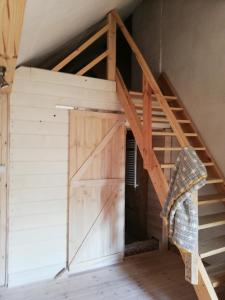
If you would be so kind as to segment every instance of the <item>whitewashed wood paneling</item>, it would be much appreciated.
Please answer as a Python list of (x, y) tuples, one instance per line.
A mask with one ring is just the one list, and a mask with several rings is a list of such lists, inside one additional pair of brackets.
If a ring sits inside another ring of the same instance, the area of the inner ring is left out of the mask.
[(9, 286), (12, 286), (54, 277), (66, 265), (67, 237), (67, 201), (68, 161), (68, 141), (69, 123), (67, 110), (56, 109), (56, 104), (115, 110), (122, 110), (117, 100), (115, 83), (108, 81), (30, 68), (22, 67), (17, 70), (10, 100), (10, 147), (9, 158), (10, 162), (9, 179), (9, 235), (8, 240), (9, 244), (8, 279)]
[(7, 115), (8, 107), (8, 96), (6, 95), (0, 94), (0, 166), (1, 164), (0, 171), (0, 286), (4, 285), (6, 280), (6, 254), (7, 256), (6, 250), (7, 228), (7, 171), (8, 149), (8, 113)]

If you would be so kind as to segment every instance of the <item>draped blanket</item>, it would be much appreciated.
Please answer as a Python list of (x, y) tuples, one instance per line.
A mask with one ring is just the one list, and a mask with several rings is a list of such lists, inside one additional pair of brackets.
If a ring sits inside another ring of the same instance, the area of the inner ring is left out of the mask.
[(174, 244), (185, 251), (193, 253), (198, 250), (198, 210), (197, 203), (193, 199), (193, 193), (205, 185), (207, 174), (206, 168), (198, 157), (195, 151), (192, 147), (185, 147), (180, 151), (175, 164), (175, 169), (170, 184), (170, 189), (161, 214), (167, 220), (169, 237)]

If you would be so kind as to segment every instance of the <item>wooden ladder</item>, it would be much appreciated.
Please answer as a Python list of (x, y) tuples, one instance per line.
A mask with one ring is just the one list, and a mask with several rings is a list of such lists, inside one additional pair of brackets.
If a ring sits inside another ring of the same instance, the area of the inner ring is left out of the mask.
[[(95, 34), (53, 68), (54, 71), (60, 71), (70, 62), (103, 35), (107, 35), (107, 49), (87, 65), (75, 73), (78, 75), (83, 75), (101, 61), (107, 58), (107, 80), (116, 80), (118, 98), (122, 106), (127, 119), (128, 125), (133, 133), (143, 159), (144, 167), (148, 172), (155, 190), (161, 206), (162, 206), (167, 196), (169, 187), (169, 182), (177, 155), (182, 148), (189, 145), (193, 146), (207, 169), (208, 173), (207, 183), (202, 192), (198, 197), (199, 217), (199, 253), (197, 254), (198, 276), (198, 284), (194, 286), (198, 298), (202, 300), (218, 299), (215, 288), (225, 282), (225, 263), (220, 263), (213, 257), (225, 253), (225, 235), (212, 236), (211, 230), (222, 227), (225, 223), (225, 210), (222, 204), (225, 200), (225, 195), (224, 178), (212, 156), (204, 143), (174, 88), (165, 74), (161, 75), (158, 82), (155, 79), (139, 49), (124, 24), (117, 12), (114, 10), (108, 14), (106, 24)], [(126, 41), (130, 47), (135, 57), (142, 72), (143, 84), (141, 91), (129, 91), (125, 84), (120, 72), (116, 67), (116, 28), (119, 27)], [(167, 233), (163, 225), (163, 234), (165, 244), (167, 240)], [(183, 260), (186, 261), (186, 255), (180, 251)], [(166, 161), (161, 158), (166, 156)], [(219, 207), (210, 209), (212, 206)]]

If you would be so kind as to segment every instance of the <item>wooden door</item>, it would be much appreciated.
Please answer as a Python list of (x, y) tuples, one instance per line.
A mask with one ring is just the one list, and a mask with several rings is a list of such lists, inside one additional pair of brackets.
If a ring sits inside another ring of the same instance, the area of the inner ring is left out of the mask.
[(72, 272), (78, 272), (118, 262), (123, 257), (124, 249), (124, 202), (125, 196), (124, 188), (125, 168), (125, 133), (124, 120), (122, 115), (107, 113), (80, 111), (72, 111), (70, 114), (70, 142), (69, 165), (69, 230), (68, 263), (69, 267)]
[(2, 94), (0, 97), (0, 284), (1, 286), (5, 284), (5, 280), (6, 276), (5, 272), (6, 270), (6, 210), (7, 212), (6, 205), (6, 197), (7, 193), (6, 189), (7, 189), (6, 185), (7, 179), (6, 173), (7, 155), (7, 95)]

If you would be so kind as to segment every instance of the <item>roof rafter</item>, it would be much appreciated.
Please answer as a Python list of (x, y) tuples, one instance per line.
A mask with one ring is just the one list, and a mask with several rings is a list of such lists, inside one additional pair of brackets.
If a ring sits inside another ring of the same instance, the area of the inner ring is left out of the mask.
[[(0, 65), (6, 67), (6, 75), (5, 75), (7, 82), (11, 84), (13, 80), (16, 64), (18, 53), (20, 39), (23, 21), (24, 11), (26, 0), (1, 0), (0, 3)], [(6, 89), (5, 92), (9, 93), (11, 89)]]

